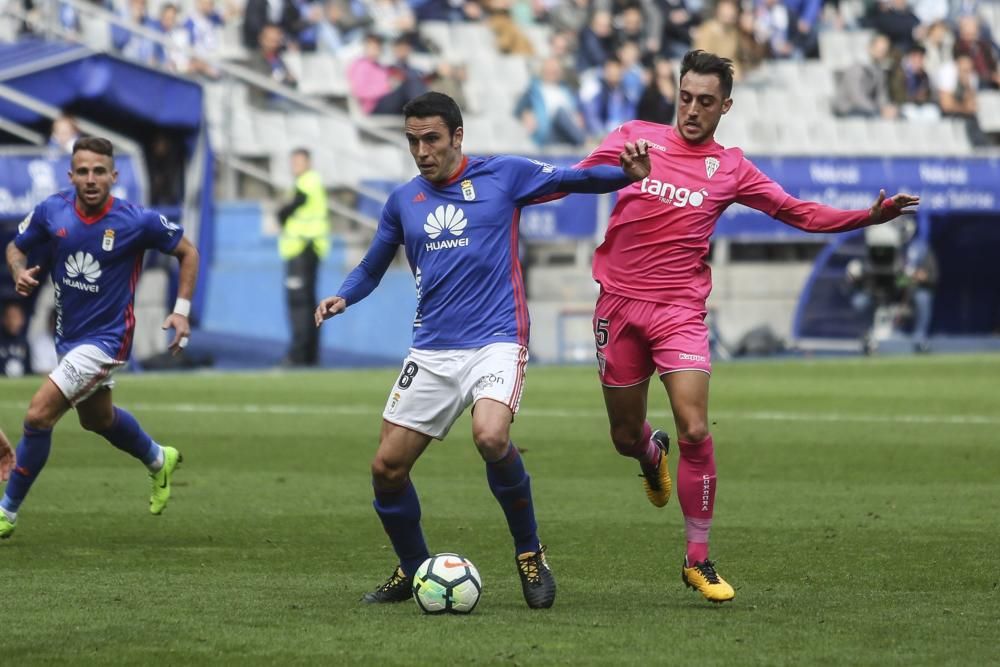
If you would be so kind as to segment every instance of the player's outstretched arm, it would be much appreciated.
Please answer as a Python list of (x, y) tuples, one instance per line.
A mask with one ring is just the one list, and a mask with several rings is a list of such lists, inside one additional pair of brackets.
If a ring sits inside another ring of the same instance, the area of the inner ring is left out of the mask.
[[(626, 142), (619, 156), (620, 167), (602, 164), (585, 167), (574, 167), (561, 170), (556, 192), (561, 193), (589, 193), (593, 194), (613, 192), (645, 178), (650, 174), (651, 169), (647, 143), (641, 140), (636, 143)], [(532, 199), (533, 204), (557, 198), (544, 195)]]
[(179, 259), (179, 275), (178, 294), (174, 310), (164, 321), (162, 327), (165, 331), (173, 328), (175, 332), (169, 348), (173, 355), (177, 355), (188, 344), (191, 331), (189, 318), (192, 298), (197, 280), (199, 267), (199, 252), (187, 239), (183, 237), (171, 254)]
[(16, 456), (6, 435), (0, 429), (0, 482), (4, 482), (8, 480), (11, 472), (16, 464)]
[(623, 169), (633, 182), (642, 180), (650, 175), (651, 171), (651, 164), (648, 149), (648, 143), (644, 140), (640, 140), (635, 143), (629, 142), (625, 142), (623, 150), (620, 155), (620, 162)]
[(40, 271), (40, 266), (27, 268), (27, 255), (17, 247), (12, 240), (8, 245), (6, 251), (7, 263), (15, 285), (16, 292), (22, 296), (28, 296), (40, 285), (36, 277)]
[(899, 193), (887, 199), (885, 189), (881, 189), (875, 202), (869, 210), (869, 219), (872, 224), (877, 224), (891, 220), (903, 214), (912, 213), (919, 202), (919, 196), (910, 195), (906, 193)]

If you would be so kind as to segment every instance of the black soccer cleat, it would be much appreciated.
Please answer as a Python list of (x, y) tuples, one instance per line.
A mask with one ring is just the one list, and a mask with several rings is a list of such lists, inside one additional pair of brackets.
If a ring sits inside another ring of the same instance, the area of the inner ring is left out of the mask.
[(398, 566), (386, 582), (373, 591), (365, 594), (361, 599), (362, 602), (369, 603), (394, 603), (406, 601), (412, 597), (412, 578), (406, 576), (401, 567)]
[(519, 554), (516, 558), (516, 562), (522, 586), (522, 590), (526, 603), (532, 609), (549, 608), (553, 605), (556, 594), (556, 582), (545, 558), (546, 546), (541, 546), (539, 551)]

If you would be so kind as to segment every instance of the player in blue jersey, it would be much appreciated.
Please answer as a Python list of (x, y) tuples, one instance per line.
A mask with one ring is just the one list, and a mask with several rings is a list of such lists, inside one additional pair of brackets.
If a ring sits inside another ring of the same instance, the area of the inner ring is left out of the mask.
[(528, 354), (529, 319), (518, 251), (518, 223), (521, 206), (554, 192), (611, 192), (650, 175), (647, 145), (626, 144), (621, 156), (622, 168), (607, 166), (567, 170), (520, 157), (500, 156), (472, 160), (462, 153), (462, 113), (451, 97), (433, 91), (411, 100), (404, 108), (406, 138), (420, 175), (390, 193), (369, 251), (334, 296), (322, 300), (316, 311), (316, 326), (367, 296), (376, 287), (402, 244), (416, 281), (417, 300), (412, 347), (385, 407), (379, 446), (372, 464), (374, 505), (400, 562), (384, 585), (363, 597), (367, 603), (398, 602), (411, 598), (412, 575), (429, 554), (420, 525), (420, 504), (409, 475), (412, 467), (432, 439), (443, 439), (467, 406), (473, 405), (472, 437), (485, 463), (489, 486), (503, 509), (515, 544), (515, 558), (526, 602), (530, 608), (548, 608), (555, 602), (556, 585), (537, 534), (529, 477), (509, 434), (521, 397)]
[(52, 428), (69, 409), (75, 406), (81, 426), (106, 438), (111, 444), (140, 460), (147, 468), (152, 481), (150, 513), (161, 514), (170, 496), (172, 475), (182, 457), (174, 447), (160, 446), (145, 433), (132, 415), (112, 403), (113, 373), (128, 362), (135, 325), (133, 301), (146, 249), (153, 249), (176, 256), (180, 261), (178, 296), (174, 310), (164, 321), (163, 329), (175, 329), (170, 348), (175, 355), (186, 345), (190, 334), (189, 313), (198, 270), (198, 251), (183, 236), (183, 229), (159, 214), (112, 197), (110, 191), (117, 178), (111, 142), (101, 138), (83, 138), (74, 144), (69, 175), (74, 189), (57, 193), (40, 203), (22, 223), (14, 240), (7, 246), (6, 257), (18, 293), (27, 297), (38, 287), (39, 266), (28, 267), (28, 254), (47, 243), (51, 247), (53, 284), (56, 298), (56, 346), (61, 362), (33, 396), (25, 417), (23, 435), (17, 446), (15, 466), (0, 504), (0, 538), (9, 538), (15, 529), (19, 507), (45, 464), (50, 451)]

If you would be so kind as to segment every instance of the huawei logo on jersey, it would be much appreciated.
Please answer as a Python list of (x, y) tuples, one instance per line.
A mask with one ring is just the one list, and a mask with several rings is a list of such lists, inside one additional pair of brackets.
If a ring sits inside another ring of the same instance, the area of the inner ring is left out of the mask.
[(662, 203), (669, 204), (681, 208), (689, 204), (694, 207), (700, 207), (708, 196), (708, 192), (704, 189), (693, 191), (687, 188), (674, 186), (673, 184), (646, 177), (641, 183), (641, 192), (656, 196)]
[[(99, 286), (94, 283), (102, 274), (99, 262), (89, 253), (79, 251), (67, 259), (65, 263), (66, 274), (62, 282), (66, 285), (84, 291), (95, 293), (99, 292)], [(78, 277), (82, 277), (86, 282), (73, 279)]]
[(450, 204), (446, 205), (439, 205), (433, 212), (428, 215), (424, 226), (424, 230), (432, 241), (425, 244), (426, 251), (430, 251), (458, 247), (465, 247), (469, 245), (469, 238), (451, 238), (434, 241), (446, 231), (452, 236), (457, 237), (462, 235), (468, 223), (463, 210)]

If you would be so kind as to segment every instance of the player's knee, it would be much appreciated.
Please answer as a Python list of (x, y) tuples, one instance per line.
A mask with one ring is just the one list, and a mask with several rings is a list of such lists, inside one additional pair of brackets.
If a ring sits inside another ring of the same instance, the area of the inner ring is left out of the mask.
[(371, 472), (374, 486), (378, 489), (387, 490), (397, 489), (403, 487), (408, 479), (409, 475), (409, 470), (406, 466), (394, 463), (376, 455), (371, 466)]
[(612, 441), (616, 449), (620, 452), (630, 452), (635, 448), (636, 444), (642, 436), (642, 424), (636, 425), (624, 423), (613, 425), (610, 432)]
[(486, 461), (495, 461), (501, 458), (506, 454), (509, 444), (509, 434), (505, 429), (501, 430), (485, 430), (475, 431), (473, 435), (475, 443), (482, 457)]
[(678, 431), (678, 440), (684, 442), (693, 443), (697, 443), (701, 442), (707, 438), (709, 434), (708, 426), (706, 422), (699, 420), (677, 425)]
[(57, 420), (57, 418), (48, 406), (33, 401), (29, 407), (24, 420), (25, 426), (37, 430), (48, 430), (53, 428)]

